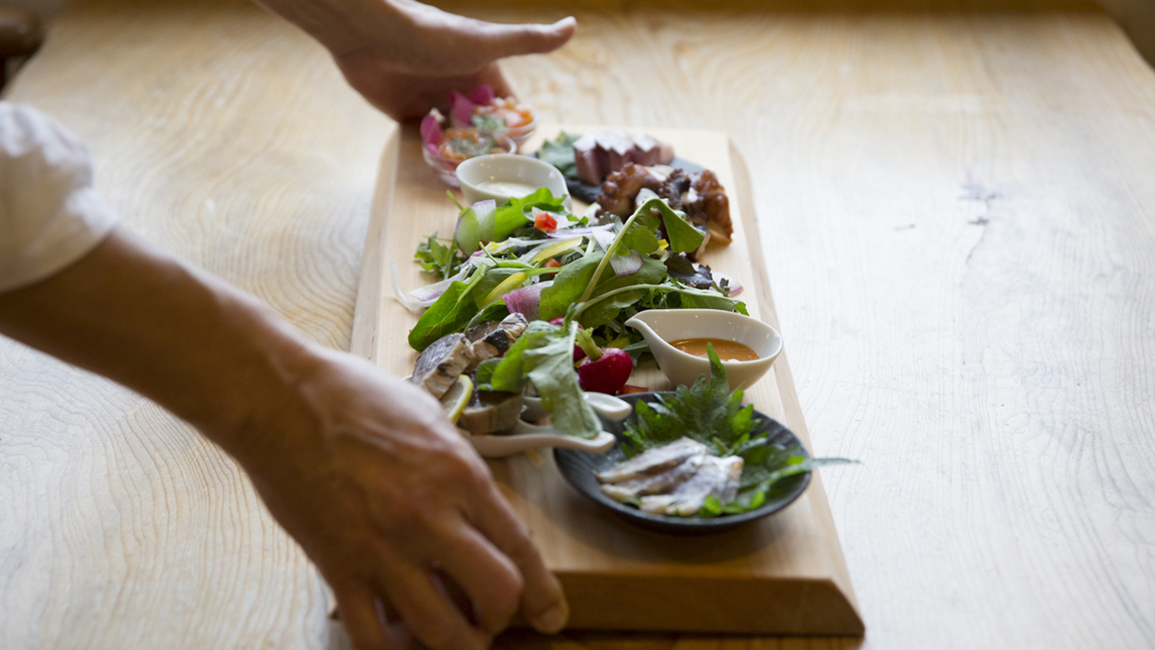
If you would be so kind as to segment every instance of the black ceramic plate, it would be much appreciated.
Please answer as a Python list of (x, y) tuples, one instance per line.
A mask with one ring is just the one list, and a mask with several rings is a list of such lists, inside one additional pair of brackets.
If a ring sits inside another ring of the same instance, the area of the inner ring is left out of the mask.
[[(679, 534), (704, 534), (728, 530), (784, 509), (804, 492), (810, 481), (810, 472), (783, 479), (775, 485), (774, 493), (760, 508), (736, 515), (726, 515), (714, 518), (676, 517), (648, 514), (636, 508), (616, 502), (602, 492), (595, 474), (626, 459), (622, 448), (624, 423), (602, 419), (603, 429), (618, 438), (618, 444), (605, 454), (594, 454), (566, 449), (554, 448), (553, 453), (558, 468), (568, 483), (584, 495), (634, 524), (656, 531)], [(769, 432), (769, 443), (788, 447), (799, 447), (802, 454), (808, 456), (797, 437), (780, 423), (756, 410), (755, 415), (761, 422), (753, 434)], [(642, 393), (620, 397), (631, 404), (640, 400), (651, 402), (655, 400), (657, 393)]]

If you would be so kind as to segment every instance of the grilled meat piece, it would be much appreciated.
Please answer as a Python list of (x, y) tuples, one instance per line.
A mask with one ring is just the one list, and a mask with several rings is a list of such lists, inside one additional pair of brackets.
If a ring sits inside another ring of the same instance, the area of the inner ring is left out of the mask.
[(431, 344), (421, 353), (416, 362), (410, 382), (423, 387), (435, 397), (440, 399), (456, 381), (472, 360), (472, 347), (468, 339), (460, 333), (445, 336)]
[(610, 174), (623, 168), (626, 164), (633, 163), (643, 165), (668, 164), (674, 157), (672, 146), (645, 135), (634, 135), (619, 131), (586, 133), (573, 144), (576, 167), (581, 180), (592, 185), (598, 185)]
[(689, 457), (708, 453), (708, 448), (701, 443), (685, 437), (664, 446), (652, 449), (596, 474), (600, 482), (614, 484), (658, 473), (680, 464)]
[(500, 322), (491, 321), (480, 323), (466, 330), (465, 335), (472, 345), (473, 362), (471, 368), (487, 359), (503, 355), (508, 349), (525, 330), (528, 325), (526, 318), (521, 313), (514, 313), (509, 315)]

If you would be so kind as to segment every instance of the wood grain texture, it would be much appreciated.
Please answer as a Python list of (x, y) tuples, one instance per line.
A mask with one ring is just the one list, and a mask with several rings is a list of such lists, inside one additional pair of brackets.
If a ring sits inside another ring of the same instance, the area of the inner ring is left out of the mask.
[[(480, 18), (553, 20), (572, 10), (582, 24), (573, 44), (555, 55), (510, 60), (506, 74), (546, 121), (726, 130), (749, 165), (766, 266), (815, 453), (861, 458), (864, 465), (824, 475), (824, 483), (868, 633), (865, 639), (755, 639), (589, 634), (547, 638), (519, 632), (499, 639), (497, 647), (560, 650), (766, 650), (784, 648), (1135, 648), (1155, 646), (1155, 468), (1153, 392), (1155, 299), (1155, 79), (1119, 30), (1102, 14), (1087, 12), (870, 12), (871, 3), (810, 13), (717, 3), (718, 12), (663, 11), (635, 3), (490, 8), (459, 5)], [(97, 164), (97, 184), (132, 227), (261, 296), (316, 338), (336, 347), (347, 346), (372, 187), (388, 125), (342, 85), (324, 54), (300, 34), (241, 2), (160, 3), (141, 0), (74, 0), (7, 95), (46, 108), (90, 141)], [(323, 647), (330, 636), (322, 587), (292, 544), (267, 517), (234, 465), (184, 427), (136, 396), (0, 341), (0, 647)], [(1087, 9), (1040, 1), (1036, 9)]]
[[(23, 71), (7, 98), (38, 106), (87, 139), (96, 162), (96, 185), (132, 229), (255, 294), (312, 336), (333, 347), (347, 347), (357, 267), (380, 146), (389, 125), (344, 86), (325, 53), (297, 31), (245, 3), (77, 3), (54, 25), (45, 48)], [(321, 648), (329, 637), (327, 590), (295, 543), (274, 523), (236, 465), (187, 426), (136, 395), (0, 339), (0, 648), (252, 647)]]

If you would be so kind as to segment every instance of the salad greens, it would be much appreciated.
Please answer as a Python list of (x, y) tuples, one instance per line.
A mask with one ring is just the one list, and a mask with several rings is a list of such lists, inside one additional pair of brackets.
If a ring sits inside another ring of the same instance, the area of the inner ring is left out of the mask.
[(438, 237), (436, 231), (419, 245), (414, 257), (418, 260), (425, 271), (437, 275), (443, 280), (448, 279), (455, 275), (462, 261), (455, 248), (444, 244)]
[(478, 387), (483, 390), (519, 392), (532, 383), (556, 428), (568, 434), (586, 438), (595, 437), (601, 430), (600, 420), (584, 398), (573, 369), (572, 353), (577, 329), (576, 323), (567, 320), (560, 326), (538, 320), (530, 323), (526, 330), (502, 357), (487, 360), (480, 365), (476, 376)]
[(687, 436), (709, 446), (721, 457), (736, 455), (743, 458), (744, 464), (737, 497), (729, 503), (719, 503), (716, 497), (708, 498), (702, 510), (703, 517), (742, 513), (757, 508), (773, 495), (773, 486), (783, 478), (807, 472), (824, 465), (857, 462), (840, 458), (807, 458), (798, 447), (789, 448), (769, 443), (768, 433), (753, 434), (759, 423), (755, 418), (753, 405), (742, 406), (743, 390), (731, 391), (725, 377), (725, 370), (712, 345), (707, 344), (711, 374), (701, 376), (692, 387), (678, 386), (674, 394), (659, 394), (655, 402), (636, 402), (636, 416), (626, 421), (624, 434), (628, 442), (622, 446), (628, 457)]
[[(575, 215), (546, 187), (529, 194), (506, 202), (482, 201), (460, 209), (452, 240), (430, 235), (417, 248), (414, 258), (440, 281), (405, 294), (395, 285), (400, 300), (412, 309), (425, 309), (408, 336), (409, 345), (420, 352), (442, 337), (481, 322), (499, 320), (516, 311), (531, 322), (501, 358), (487, 360), (478, 367), (475, 384), (482, 390), (519, 392), (532, 383), (557, 428), (574, 436), (593, 437), (602, 429), (596, 415), (584, 399), (574, 368), (575, 332), (580, 324), (597, 345), (621, 348), (636, 358), (648, 349), (639, 333), (623, 324), (641, 309), (703, 307), (746, 313), (745, 304), (730, 297), (726, 287), (715, 282), (708, 268), (693, 263), (684, 255), (700, 248), (706, 234), (686, 221), (686, 215), (656, 196), (644, 201), (625, 222), (615, 216)], [(560, 327), (545, 321), (565, 317)]]
[(573, 145), (581, 136), (561, 132), (556, 139), (544, 143), (537, 153), (537, 157), (559, 169), (567, 179), (575, 181), (580, 180), (576, 165)]
[(415, 257), (426, 270), (437, 275), (443, 284), (427, 286), (422, 306), (429, 305), (408, 337), (409, 344), (419, 352), (438, 338), (483, 320), (500, 319), (512, 311), (545, 320), (561, 317), (574, 308), (574, 319), (589, 330), (598, 344), (622, 347), (642, 342), (639, 334), (623, 324), (641, 309), (699, 307), (747, 313), (744, 303), (729, 297), (727, 288), (714, 282), (708, 268), (691, 263), (684, 254), (698, 249), (705, 236), (662, 198), (649, 198), (625, 222), (611, 216), (598, 223), (590, 215), (576, 216), (564, 207), (564, 197), (554, 197), (547, 187), (533, 193), (498, 206), (494, 201), (483, 201), (460, 210), (452, 245), (433, 234), (418, 246)]

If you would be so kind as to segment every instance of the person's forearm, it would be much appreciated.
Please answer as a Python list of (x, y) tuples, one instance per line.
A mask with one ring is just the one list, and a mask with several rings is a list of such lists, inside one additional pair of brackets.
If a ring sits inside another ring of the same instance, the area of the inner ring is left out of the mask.
[(175, 259), (120, 228), (92, 252), (57, 275), (28, 287), (0, 294), (0, 333), (133, 388), (193, 424), (233, 455), (243, 454), (245, 445), (259, 444), (250, 438), (241, 442), (236, 435), (254, 419), (274, 411), (286, 400), (297, 377), (308, 370), (314, 356), (311, 344), (262, 304), (212, 276)]

